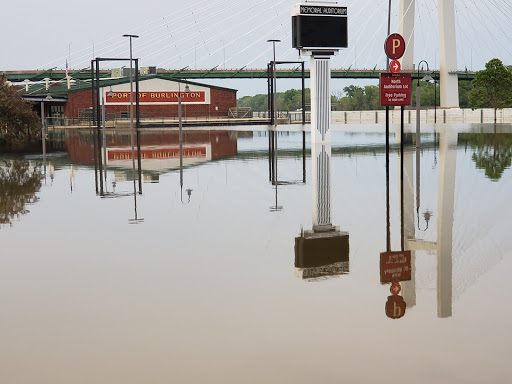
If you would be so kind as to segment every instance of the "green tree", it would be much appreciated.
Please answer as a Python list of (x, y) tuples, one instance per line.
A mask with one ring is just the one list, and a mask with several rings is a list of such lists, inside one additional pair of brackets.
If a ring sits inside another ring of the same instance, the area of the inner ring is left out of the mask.
[(6, 83), (5, 76), (0, 77), (0, 140), (10, 148), (13, 144), (24, 143), (28, 143), (33, 140), (37, 139), (40, 135), (41, 127), (41, 122), (38, 116), (32, 109), (32, 104), (23, 100), (17, 90)]
[(365, 95), (364, 88), (358, 86), (352, 85), (348, 86), (343, 88), (345, 89), (343, 89), (347, 96), (350, 100), (351, 101), (350, 110), (364, 110), (365, 99)]
[[(280, 111), (294, 111), (300, 109), (302, 104), (302, 94), (301, 90), (291, 89), (284, 92), (279, 92), (276, 94), (277, 100), (277, 109)], [(251, 107), (253, 111), (262, 112), (268, 110), (268, 98), (267, 94), (258, 94), (254, 96), (245, 96), (237, 100), (237, 107)], [(310, 90), (305, 88), (306, 110), (310, 102)]]
[(469, 103), (472, 108), (494, 108), (494, 121), (496, 124), (497, 116), (497, 109), (508, 107), (512, 105), (512, 74), (503, 64), (500, 59), (491, 59), (486, 65), (484, 70), (478, 71), (474, 80), (472, 81), (473, 87), (469, 94)]

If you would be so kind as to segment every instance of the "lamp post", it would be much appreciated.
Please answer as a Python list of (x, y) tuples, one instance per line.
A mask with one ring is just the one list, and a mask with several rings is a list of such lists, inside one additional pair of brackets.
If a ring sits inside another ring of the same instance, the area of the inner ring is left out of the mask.
[(124, 34), (123, 37), (129, 37), (130, 45), (130, 69), (129, 73), (130, 79), (130, 123), (131, 137), (132, 159), (132, 164), (134, 170), (135, 168), (135, 164), (134, 137), (133, 114), (133, 78), (132, 71), (133, 73), (132, 52), (132, 38), (138, 38), (138, 35), (128, 34)]
[(43, 161), (44, 175), (46, 178), (46, 125), (45, 110), (44, 101), (48, 102), (52, 100), (52, 97), (49, 92), (45, 98), (41, 100), (41, 114), (42, 130), (41, 135), (42, 133), (42, 143)]
[(435, 78), (435, 72), (434, 74), (434, 79), (433, 77), (434, 85), (434, 122), (436, 125), (437, 121), (437, 82)]
[(427, 81), (433, 80), (430, 74), (428, 63), (424, 60), (421, 60), (418, 65), (417, 83), (416, 94), (416, 148), (418, 149), (420, 146), (420, 108), (421, 100), (420, 102), (421, 97), (420, 88), (420, 73), (421, 63), (425, 63), (427, 67), (426, 74), (422, 80)]
[(273, 114), (272, 118), (274, 123), (274, 126), (277, 126), (276, 111), (277, 113), (276, 106), (276, 60), (275, 47), (275, 43), (277, 43), (281, 41), (282, 40), (276, 39), (270, 39), (266, 41), (268, 42), (272, 42), (273, 46), (273, 65), (272, 69), (273, 73), (272, 84), (272, 102)]
[[(180, 187), (182, 191), (183, 185), (183, 148), (182, 125), (182, 106), (181, 89), (180, 87), (181, 83), (177, 83), (179, 84), (178, 99), (178, 105), (179, 127), (179, 144), (180, 166)], [(185, 92), (187, 96), (190, 91), (189, 85), (187, 83), (185, 87)]]

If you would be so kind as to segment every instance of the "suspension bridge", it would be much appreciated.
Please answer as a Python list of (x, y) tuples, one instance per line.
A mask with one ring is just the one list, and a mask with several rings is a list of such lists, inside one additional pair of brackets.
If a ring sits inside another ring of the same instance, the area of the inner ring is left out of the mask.
[[(53, 81), (63, 81), (67, 72), (73, 79), (86, 81), (90, 76), (90, 60), (96, 57), (127, 57), (129, 42), (121, 37), (126, 30), (141, 37), (134, 41), (134, 56), (140, 59), (141, 65), (158, 67), (158, 73), (173, 79), (267, 79), (266, 66), (271, 59), (272, 47), (266, 40), (277, 39), (277, 60), (297, 61), (297, 51), (292, 48), (291, 37), (290, 8), (297, 0), (272, 1), (268, 0), (196, 0), (190, 3), (173, 6), (173, 12), (168, 14), (160, 8), (158, 18), (152, 20), (141, 10), (136, 17), (115, 28), (101, 18), (109, 15), (97, 15), (100, 29), (79, 28), (81, 20), (74, 20), (77, 28), (59, 36), (43, 49), (32, 43), (28, 61), (24, 62), (13, 53), (3, 60), (9, 68), (2, 68), (11, 82), (40, 82), (47, 78)], [(507, 0), (492, 0), (481, 2), (473, 0), (348, 0), (340, 3), (348, 7), (349, 47), (332, 59), (332, 77), (343, 79), (375, 79), (388, 67), (382, 44), (387, 35), (388, 13), (390, 18), (391, 32), (399, 32), (405, 37), (408, 47), (401, 66), (417, 77), (415, 64), (424, 61), (429, 63), (429, 70), (443, 82), (443, 71), (453, 80), (471, 80), (477, 70), (483, 69), (486, 62), (497, 56), (506, 64), (512, 64), (512, 4)], [(296, 78), (302, 75), (297, 67), (278, 69), (277, 78)], [(79, 46), (74, 40), (84, 40), (84, 34), (91, 38), (90, 44)], [(111, 77), (110, 71), (106, 70), (101, 73), (101, 78)], [(19, 68), (36, 68), (20, 72)], [(455, 89), (451, 81), (449, 88)], [(36, 42), (37, 36), (30, 36)], [(20, 46), (26, 42), (17, 41)]]

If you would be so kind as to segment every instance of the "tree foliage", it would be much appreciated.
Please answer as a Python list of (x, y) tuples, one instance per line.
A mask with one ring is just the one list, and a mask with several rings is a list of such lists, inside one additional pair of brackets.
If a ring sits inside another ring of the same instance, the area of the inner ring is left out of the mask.
[(41, 184), (41, 174), (39, 168), (32, 168), (26, 160), (13, 160), (9, 162), (5, 161), (0, 167), (0, 225), (6, 224), (11, 225), (14, 218), (18, 218), (22, 215), (29, 213), (25, 206), (35, 203), (38, 199), (36, 193), (40, 190)]
[(469, 103), (472, 108), (493, 108), (496, 123), (496, 111), (499, 109), (512, 106), (512, 74), (503, 64), (500, 59), (492, 59), (485, 65), (485, 69), (477, 72), (475, 79), (472, 82), (473, 88), (469, 95)]
[[(332, 109), (339, 111), (351, 111), (376, 110), (385, 109), (380, 104), (380, 93), (379, 86), (375, 85), (367, 85), (363, 87), (355, 85), (350, 85), (343, 88), (343, 91), (334, 91), (331, 97)], [(439, 82), (428, 82), (420, 81), (421, 103), (421, 107), (432, 107), (440, 105), (440, 89)], [(295, 111), (301, 108), (301, 90), (291, 89), (285, 92), (277, 93), (277, 105), (279, 111)], [(246, 96), (239, 99), (237, 103), (239, 107), (251, 107), (255, 111), (263, 112), (268, 110), (268, 102), (266, 94), (259, 94), (254, 96)], [(469, 99), (468, 95), (473, 87), (470, 81), (459, 81), (459, 92), (460, 108), (469, 108)], [(310, 89), (306, 89), (306, 109), (310, 110)], [(412, 95), (415, 95), (417, 82), (413, 81)], [(412, 106), (415, 106), (416, 98), (412, 96), (413, 101)]]
[[(280, 92), (276, 93), (278, 110), (283, 111), (295, 111), (301, 108), (302, 102), (302, 94), (301, 90), (291, 89), (284, 92)], [(268, 99), (266, 94), (259, 94), (254, 96), (246, 96), (238, 99), (237, 104), (238, 107), (251, 107), (253, 111), (262, 112), (268, 110)], [(310, 104), (310, 90), (305, 88), (306, 110)]]
[(41, 122), (37, 114), (32, 109), (32, 104), (22, 99), (19, 93), (5, 81), (5, 76), (0, 79), (0, 140), (9, 146), (15, 143), (27, 143), (40, 137), (41, 127)]

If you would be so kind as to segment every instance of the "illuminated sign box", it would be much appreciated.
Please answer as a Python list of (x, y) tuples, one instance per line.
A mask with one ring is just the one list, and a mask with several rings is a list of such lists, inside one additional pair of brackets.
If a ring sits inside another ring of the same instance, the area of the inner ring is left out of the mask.
[(339, 49), (348, 47), (348, 37), (347, 8), (339, 6), (323, 5), (296, 4), (292, 9), (292, 47), (305, 50), (318, 49)]

